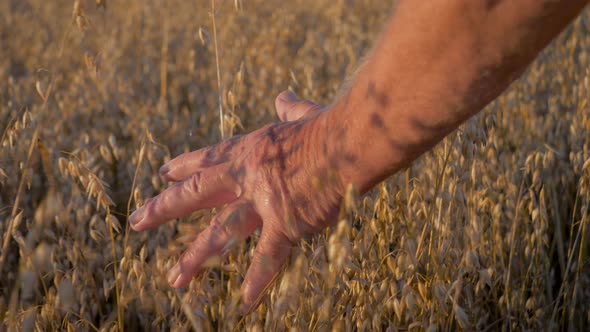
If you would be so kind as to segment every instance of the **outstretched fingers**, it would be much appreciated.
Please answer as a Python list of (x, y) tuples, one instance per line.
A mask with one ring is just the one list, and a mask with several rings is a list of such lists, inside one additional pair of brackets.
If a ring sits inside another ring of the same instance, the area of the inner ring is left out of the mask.
[(241, 311), (245, 314), (256, 307), (263, 293), (274, 277), (279, 271), (290, 254), (293, 245), (289, 239), (283, 234), (265, 225), (262, 230), (260, 238), (256, 247), (252, 261), (241, 287), (242, 303)]
[(197, 238), (184, 253), (176, 264), (168, 273), (167, 279), (171, 286), (176, 288), (181, 287), (189, 283), (192, 278), (200, 273), (205, 267), (207, 261), (223, 254), (235, 244), (243, 240), (261, 225), (261, 220), (248, 202), (234, 202), (226, 207), (219, 213), (215, 217), (210, 224)]
[(288, 121), (293, 121), (302, 118), (310, 117), (321, 111), (322, 106), (306, 100), (299, 100), (295, 94), (291, 90), (286, 90), (277, 96), (275, 100), (275, 105), (277, 113), (281, 121), (285, 122)]
[(239, 195), (239, 186), (232, 175), (230, 163), (216, 166), (198, 171), (182, 182), (177, 183), (149, 201), (141, 208), (136, 211), (130, 216), (129, 220), (133, 229), (139, 231), (155, 227), (160, 225), (172, 219), (181, 217), (199, 209), (212, 208), (228, 203), (236, 199)]
[(182, 181), (189, 177), (196, 172), (206, 168), (222, 164), (232, 160), (235, 154), (235, 146), (241, 141), (241, 136), (234, 136), (215, 145), (183, 154), (178, 156), (167, 163), (160, 168), (159, 173), (162, 178), (167, 181)]

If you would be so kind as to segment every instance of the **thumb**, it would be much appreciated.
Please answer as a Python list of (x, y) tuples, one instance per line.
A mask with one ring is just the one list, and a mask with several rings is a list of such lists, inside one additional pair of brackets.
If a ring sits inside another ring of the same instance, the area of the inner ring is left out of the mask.
[(310, 101), (303, 100), (299, 100), (293, 92), (289, 90), (285, 90), (276, 97), (275, 104), (277, 114), (281, 121), (291, 121), (310, 116), (320, 111), (322, 106)]

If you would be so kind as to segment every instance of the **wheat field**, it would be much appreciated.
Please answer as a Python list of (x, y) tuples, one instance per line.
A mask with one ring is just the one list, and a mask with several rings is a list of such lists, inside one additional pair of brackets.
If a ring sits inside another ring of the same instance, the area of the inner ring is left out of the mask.
[(201, 211), (150, 231), (135, 233), (127, 225), (128, 213), (168, 186), (157, 175), (158, 168), (172, 157), (219, 141), (222, 137), (246, 133), (276, 120), (273, 97), (288, 87), (304, 98), (328, 104), (376, 38), (390, 12), (391, 1), (365, 0), (352, 1), (174, 0), (82, 1), (2, 0), (0, 8), (0, 331), (66, 330), (71, 331), (211, 331), (455, 331), (587, 330), (590, 326), (590, 258), (588, 220), (590, 216), (590, 12), (584, 12), (501, 97), (446, 138), (437, 147), (363, 197), (346, 196), (344, 216), (337, 226), (301, 243), (257, 310), (245, 316), (238, 315), (239, 288), (251, 259), (256, 235), (238, 246), (183, 289), (173, 290), (164, 277), (184, 247), (205, 227), (215, 211)]

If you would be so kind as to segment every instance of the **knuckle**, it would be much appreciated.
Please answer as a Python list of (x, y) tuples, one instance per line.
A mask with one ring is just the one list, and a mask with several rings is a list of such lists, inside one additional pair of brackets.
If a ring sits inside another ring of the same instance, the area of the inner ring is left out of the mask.
[(187, 165), (188, 161), (188, 157), (185, 155), (181, 155), (176, 159), (176, 163), (178, 166), (179, 167), (183, 167)]
[(194, 194), (199, 193), (202, 189), (202, 176), (201, 172), (197, 172), (192, 175), (188, 181), (187, 186), (187, 188), (189, 192)]
[(150, 220), (154, 219), (157, 215), (158, 203), (160, 199), (158, 195), (157, 197), (150, 199), (150, 201), (149, 202), (145, 204), (145, 208), (144, 217), (143, 215), (144, 220)]
[(192, 267), (197, 257), (197, 248), (193, 245), (192, 245), (183, 253), (181, 259), (180, 257), (180, 262), (184, 268), (188, 270), (192, 270)]
[(210, 146), (206, 148), (205, 149), (202, 158), (203, 161), (210, 162), (214, 162), (217, 158), (217, 147), (219, 146)]
[(210, 225), (211, 229), (211, 233), (214, 237), (223, 238), (228, 237), (231, 233), (231, 231), (226, 221), (226, 219), (222, 218), (214, 218)]
[(241, 139), (241, 135), (236, 135), (221, 142), (218, 148), (218, 153), (223, 154), (224, 154), (230, 151), (235, 145), (239, 143)]

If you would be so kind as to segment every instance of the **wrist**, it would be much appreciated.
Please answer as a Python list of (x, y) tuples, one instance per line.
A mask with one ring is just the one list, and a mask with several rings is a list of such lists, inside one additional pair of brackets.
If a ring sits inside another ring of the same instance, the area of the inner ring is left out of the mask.
[(390, 173), (386, 168), (386, 157), (391, 157), (391, 152), (384, 156), (385, 151), (377, 151), (381, 148), (379, 142), (381, 133), (371, 132), (366, 123), (365, 110), (356, 107), (351, 104), (350, 94), (346, 94), (337, 100), (324, 112), (317, 117), (316, 122), (322, 137), (320, 144), (323, 156), (328, 162), (329, 173), (338, 180), (343, 192), (349, 184), (361, 193), (365, 193)]
[[(405, 120), (405, 114), (398, 105), (391, 103), (386, 107), (379, 103), (368, 102), (362, 91), (355, 90), (354, 85), (351, 91), (341, 97), (318, 119), (324, 133), (322, 143), (325, 147), (325, 153), (344, 188), (352, 184), (362, 195), (389, 176), (406, 167), (425, 150), (432, 145), (427, 141), (416, 139), (416, 130), (409, 130)], [(393, 113), (398, 120), (394, 122), (388, 121)], [(385, 114), (390, 114), (386, 119)]]

